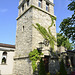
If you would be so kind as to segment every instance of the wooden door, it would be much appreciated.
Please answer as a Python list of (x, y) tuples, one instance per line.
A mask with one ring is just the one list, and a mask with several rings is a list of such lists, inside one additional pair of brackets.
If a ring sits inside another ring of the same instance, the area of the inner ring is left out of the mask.
[(45, 70), (47, 74), (49, 71), (49, 56), (45, 56), (44, 59)]

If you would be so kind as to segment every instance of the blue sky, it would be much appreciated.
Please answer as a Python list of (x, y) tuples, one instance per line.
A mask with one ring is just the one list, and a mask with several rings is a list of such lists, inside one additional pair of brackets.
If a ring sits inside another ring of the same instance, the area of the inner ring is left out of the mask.
[[(0, 0), (0, 43), (12, 44), (13, 46), (15, 44), (16, 34), (16, 23), (17, 23), (16, 19), (18, 15), (18, 7), (17, 9), (19, 2), (19, 0)], [(56, 29), (58, 33), (60, 29), (59, 30), (59, 26), (63, 19), (69, 17), (67, 16), (71, 16), (72, 12), (68, 10), (67, 9), (67, 5), (71, 2), (68, 0), (54, 0), (54, 5), (55, 3), (54, 11), (56, 12), (54, 12), (57, 18), (56, 23)]]

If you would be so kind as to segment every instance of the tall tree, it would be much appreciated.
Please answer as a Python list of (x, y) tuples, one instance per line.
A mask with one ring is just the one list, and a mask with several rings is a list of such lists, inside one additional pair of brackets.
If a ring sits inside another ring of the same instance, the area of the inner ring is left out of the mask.
[(44, 63), (44, 62), (41, 58), (39, 66), (39, 75), (46, 75)]
[(71, 0), (71, 2), (68, 6), (68, 10), (73, 11), (73, 12), (72, 16), (65, 19), (61, 22), (60, 26), (59, 26), (61, 30), (59, 31), (67, 37), (67, 38), (71, 39), (74, 44), (75, 42), (75, 0)]
[(59, 33), (57, 33), (57, 45), (59, 46), (63, 46), (67, 48), (67, 50), (72, 50), (73, 49), (72, 45), (69, 41), (68, 38), (67, 38), (61, 34)]
[(59, 69), (60, 74), (58, 75), (67, 75), (67, 74), (64, 63), (63, 58), (60, 63), (60, 71)]

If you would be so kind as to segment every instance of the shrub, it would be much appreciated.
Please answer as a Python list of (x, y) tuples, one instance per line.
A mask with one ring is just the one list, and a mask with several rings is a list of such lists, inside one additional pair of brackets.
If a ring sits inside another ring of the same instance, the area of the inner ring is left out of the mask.
[(50, 75), (49, 71), (47, 74), (48, 75)]
[(60, 75), (67, 75), (67, 73), (64, 65), (63, 58), (60, 63), (60, 71), (59, 69)]
[(41, 58), (39, 66), (39, 75), (46, 75), (44, 63), (42, 60), (42, 58)]
[(43, 53), (37, 51), (39, 50), (35, 49), (29, 53), (29, 58), (32, 62), (33, 73), (36, 69), (37, 67), (36, 61), (41, 59), (40, 55), (43, 55)]

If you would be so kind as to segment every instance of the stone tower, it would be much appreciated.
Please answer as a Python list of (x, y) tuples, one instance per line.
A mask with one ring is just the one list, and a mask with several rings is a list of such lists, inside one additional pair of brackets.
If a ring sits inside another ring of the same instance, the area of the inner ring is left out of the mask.
[[(48, 28), (48, 27), (51, 23), (51, 19), (50, 15), (54, 16), (54, 7), (53, 0), (20, 0), (19, 3), (19, 7), (18, 5), (19, 12), (17, 20), (17, 24), (16, 39), (16, 49), (14, 59), (14, 64), (13, 75), (32, 75), (33, 73), (31, 63), (31, 61), (30, 61), (28, 56), (30, 51), (31, 51), (36, 48), (39, 48), (39, 44), (41, 41), (42, 43), (44, 39), (41, 35), (32, 25), (33, 24), (39, 23), (41, 25), (46, 28)], [(49, 51), (48, 51), (50, 47), (44, 47), (43, 50), (44, 55), (49, 55)], [(54, 27), (51, 27), (51, 31), (54, 36), (56, 37), (56, 26), (52, 26)], [(55, 50), (57, 50), (57, 48), (55, 45)]]

